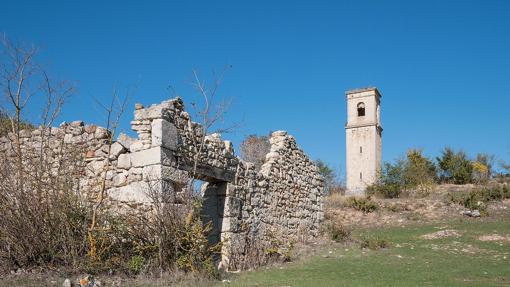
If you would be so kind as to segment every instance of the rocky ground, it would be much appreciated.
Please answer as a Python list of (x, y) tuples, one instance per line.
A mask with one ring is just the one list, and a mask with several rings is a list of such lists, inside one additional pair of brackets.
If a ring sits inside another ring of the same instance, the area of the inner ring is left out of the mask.
[[(376, 210), (368, 213), (357, 210), (348, 206), (347, 202), (347, 197), (339, 194), (335, 194), (328, 197), (326, 201), (326, 213), (333, 222), (347, 227), (356, 228), (383, 227), (388, 226), (403, 226), (445, 221), (449, 221), (466, 217), (464, 214), (468, 210), (461, 205), (452, 202), (449, 198), (449, 193), (466, 192), (476, 187), (472, 185), (453, 185), (449, 184), (435, 187), (434, 191), (422, 198), (404, 198), (390, 199), (370, 198), (379, 206)], [(496, 201), (488, 203), (488, 217), (510, 216), (510, 200), (505, 200), (501, 201)]]

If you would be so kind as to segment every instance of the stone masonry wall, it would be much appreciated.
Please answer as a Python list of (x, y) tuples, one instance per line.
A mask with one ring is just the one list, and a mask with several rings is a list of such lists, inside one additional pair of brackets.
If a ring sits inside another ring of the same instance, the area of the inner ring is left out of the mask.
[[(243, 161), (236, 156), (231, 142), (222, 140), (219, 134), (204, 135), (200, 125), (192, 121), (179, 97), (145, 108), (137, 103), (131, 127), (139, 136), (135, 139), (121, 134), (115, 143), (109, 144), (109, 133), (106, 129), (78, 121), (47, 130), (37, 129), (31, 132), (22, 131), (22, 149), (36, 148), (42, 144), (51, 146), (56, 154), (65, 154), (71, 147), (84, 157), (85, 166), (80, 169), (82, 175), (79, 184), (80, 189), (92, 194), (98, 190), (98, 182), (105, 176), (108, 196), (113, 204), (127, 204), (132, 207), (138, 204), (150, 204), (150, 199), (147, 195), (147, 188), (156, 188), (168, 193), (178, 205), (184, 201), (183, 190), (191, 176), (208, 182), (203, 188), (204, 212), (214, 223), (214, 236), (223, 243), (221, 266), (230, 269), (239, 269), (254, 247), (254, 242), (266, 243), (277, 236), (280, 241), (287, 242), (317, 237), (323, 217), (323, 180), (314, 164), (297, 145), (295, 139), (283, 131), (274, 132), (270, 138), (271, 149), (260, 171), (256, 171), (254, 165)], [(0, 154), (13, 156), (12, 139), (0, 138)], [(43, 132), (47, 137), (40, 137)]]

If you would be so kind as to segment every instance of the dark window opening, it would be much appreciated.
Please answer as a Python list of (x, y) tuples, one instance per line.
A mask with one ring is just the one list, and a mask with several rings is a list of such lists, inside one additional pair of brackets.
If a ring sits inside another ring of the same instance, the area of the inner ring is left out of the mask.
[(360, 172), (360, 181), (362, 178), (362, 172)]
[(361, 116), (365, 116), (365, 106), (363, 102), (362, 102), (358, 104), (357, 107), (358, 116), (361, 117)]
[(362, 147), (360, 145), (360, 153), (362, 153)]

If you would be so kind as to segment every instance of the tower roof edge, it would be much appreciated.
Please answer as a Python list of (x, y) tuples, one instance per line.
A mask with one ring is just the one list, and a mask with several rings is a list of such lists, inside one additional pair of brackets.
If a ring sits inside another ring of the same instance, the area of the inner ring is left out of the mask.
[(353, 94), (357, 94), (360, 93), (373, 91), (378, 97), (382, 97), (382, 96), (378, 90), (377, 87), (363, 87), (365, 88), (360, 88), (349, 90), (345, 92), (346, 96)]

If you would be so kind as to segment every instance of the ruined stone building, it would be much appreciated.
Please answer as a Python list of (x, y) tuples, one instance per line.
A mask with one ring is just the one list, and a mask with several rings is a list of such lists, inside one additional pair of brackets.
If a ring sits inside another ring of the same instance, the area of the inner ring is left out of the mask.
[[(323, 220), (323, 179), (315, 165), (298, 146), (295, 139), (284, 131), (273, 132), (269, 139), (271, 147), (260, 170), (256, 170), (254, 164), (245, 162), (236, 156), (231, 142), (222, 140), (219, 134), (204, 135), (200, 124), (192, 121), (180, 97), (144, 108), (137, 103), (131, 127), (138, 135), (137, 139), (122, 135), (110, 146), (109, 131), (104, 128), (78, 121), (48, 129), (23, 130), (20, 134), (22, 148), (28, 150), (42, 146), (48, 146), (48, 157), (79, 148), (85, 167), (80, 173), (79, 190), (88, 193), (97, 192), (98, 182), (105, 178), (108, 198), (112, 204), (132, 208), (145, 204), (150, 204), (149, 189), (155, 189), (167, 193), (173, 204), (183, 204), (183, 189), (190, 179), (190, 174), (206, 182), (202, 188), (204, 201), (203, 212), (214, 224), (210, 240), (223, 242), (222, 248), (221, 265), (228, 269), (239, 269), (250, 252), (254, 242), (269, 242), (275, 238), (286, 242), (315, 238), (320, 233), (320, 225)], [(12, 139), (0, 137), (0, 155), (14, 157)]]
[(363, 195), (368, 185), (374, 184), (381, 169), (382, 137), (382, 129), (380, 117), (380, 106), (381, 96), (376, 87), (351, 90), (346, 92), (347, 108), (346, 139), (346, 195)]

